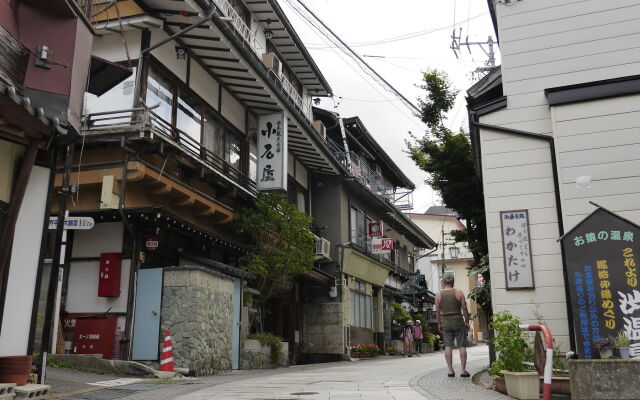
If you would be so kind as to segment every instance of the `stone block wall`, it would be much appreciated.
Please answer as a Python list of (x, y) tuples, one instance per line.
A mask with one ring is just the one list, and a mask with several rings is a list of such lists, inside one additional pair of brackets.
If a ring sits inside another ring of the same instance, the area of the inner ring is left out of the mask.
[(233, 280), (220, 273), (200, 267), (165, 268), (162, 298), (161, 319), (162, 338), (168, 328), (172, 333), (174, 365), (191, 369), (198, 375), (206, 375), (231, 369), (232, 306)]
[(262, 346), (259, 341), (247, 339), (244, 343), (242, 354), (240, 358), (240, 369), (246, 370), (255, 369), (268, 369), (280, 367), (288, 367), (288, 342), (281, 342), (281, 361), (278, 365), (274, 365), (271, 361), (271, 346)]
[(374, 332), (370, 329), (352, 326), (351, 325), (350, 330), (350, 341), (351, 345), (366, 344), (377, 344), (374, 338)]
[(343, 304), (340, 302), (332, 302), (330, 303), (316, 303), (304, 304), (302, 312), (303, 316), (303, 348), (305, 353), (326, 354), (344, 354), (344, 345)]

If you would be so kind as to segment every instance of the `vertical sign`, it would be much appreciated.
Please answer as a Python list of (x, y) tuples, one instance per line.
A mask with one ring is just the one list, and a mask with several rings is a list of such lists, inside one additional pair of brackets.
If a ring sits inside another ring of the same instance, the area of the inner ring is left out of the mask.
[(623, 332), (630, 340), (630, 354), (632, 358), (640, 358), (640, 288), (638, 284), (637, 264), (639, 257), (636, 239), (640, 238), (640, 227), (602, 208), (598, 209), (565, 235), (562, 239), (571, 295), (571, 306), (579, 356), (586, 359), (598, 358), (598, 352), (594, 347), (594, 342)]
[(500, 211), (501, 227), (501, 232), (503, 247), (506, 289), (527, 289), (534, 288), (534, 282), (529, 229), (528, 210), (515, 210), (513, 211)]
[(261, 115), (258, 122), (258, 155), (256, 180), (258, 191), (287, 190), (287, 120), (284, 112)]

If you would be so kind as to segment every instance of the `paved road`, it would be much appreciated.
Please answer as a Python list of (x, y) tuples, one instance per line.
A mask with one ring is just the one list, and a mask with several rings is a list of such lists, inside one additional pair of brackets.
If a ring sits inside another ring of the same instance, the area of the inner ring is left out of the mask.
[[(65, 398), (77, 400), (105, 400), (109, 399), (138, 400), (225, 400), (287, 400), (291, 399), (310, 400), (340, 400), (345, 399), (390, 400), (455, 400), (459, 399), (490, 400), (511, 399), (506, 396), (474, 385), (469, 378), (448, 378), (442, 353), (434, 353), (411, 358), (387, 357), (349, 362), (296, 366), (285, 369), (262, 371), (241, 371), (198, 379), (198, 384), (160, 384), (144, 382), (75, 395)], [(488, 366), (488, 351), (484, 345), (469, 349), (469, 370), (472, 374)]]

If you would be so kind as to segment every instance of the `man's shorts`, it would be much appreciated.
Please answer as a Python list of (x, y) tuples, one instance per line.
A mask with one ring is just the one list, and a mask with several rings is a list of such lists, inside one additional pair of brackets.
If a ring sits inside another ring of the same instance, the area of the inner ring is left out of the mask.
[(467, 334), (465, 326), (463, 324), (462, 326), (456, 325), (457, 326), (443, 327), (443, 339), (445, 347), (454, 347), (454, 339), (459, 347), (467, 347)]

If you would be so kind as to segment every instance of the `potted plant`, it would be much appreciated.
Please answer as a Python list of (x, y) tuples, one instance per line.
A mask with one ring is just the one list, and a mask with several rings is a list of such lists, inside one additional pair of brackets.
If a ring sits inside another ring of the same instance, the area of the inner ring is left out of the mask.
[(388, 346), (386, 350), (388, 355), (392, 356), (395, 355), (396, 355), (396, 348), (392, 346)]
[(350, 350), (352, 358), (371, 358), (376, 356), (379, 349), (376, 344), (369, 344), (367, 345), (359, 344), (351, 347)]
[(426, 331), (424, 335), (424, 352), (426, 353), (430, 353), (434, 351), (434, 345), (437, 338), (437, 336), (433, 333), (429, 331)]
[(613, 354), (614, 342), (609, 338), (603, 338), (594, 342), (594, 347), (599, 353), (601, 359), (609, 359)]
[(629, 349), (630, 341), (628, 337), (624, 331), (620, 331), (616, 336), (612, 338), (615, 346), (618, 350), (619, 355), (623, 359), (630, 359), (630, 354)]
[[(509, 312), (505, 310), (494, 315), (492, 319), (492, 325), (497, 337), (493, 338), (493, 344), (497, 353), (499, 353), (499, 358), (490, 365), (489, 374), (499, 377), (503, 377), (508, 395), (520, 399), (539, 399), (539, 386), (538, 373), (535, 371), (530, 371), (525, 367), (524, 363), (531, 351), (523, 337), (522, 331), (519, 326), (521, 322)], [(500, 382), (496, 382), (497, 387)]]

